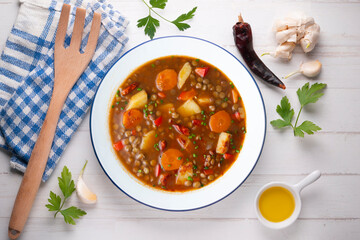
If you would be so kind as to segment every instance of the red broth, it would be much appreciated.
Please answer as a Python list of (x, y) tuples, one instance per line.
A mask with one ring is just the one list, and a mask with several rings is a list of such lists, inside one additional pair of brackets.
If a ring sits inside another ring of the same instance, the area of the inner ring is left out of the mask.
[(150, 187), (171, 191), (186, 191), (204, 187), (223, 175), (233, 164), (242, 147), (246, 132), (246, 120), (245, 109), (240, 95), (233, 83), (229, 80), (227, 76), (214, 66), (202, 60), (185, 56), (167, 56), (147, 62), (132, 72), (122, 84), (113, 98), (109, 118), (110, 134), (114, 149), (120, 161), (132, 175)]

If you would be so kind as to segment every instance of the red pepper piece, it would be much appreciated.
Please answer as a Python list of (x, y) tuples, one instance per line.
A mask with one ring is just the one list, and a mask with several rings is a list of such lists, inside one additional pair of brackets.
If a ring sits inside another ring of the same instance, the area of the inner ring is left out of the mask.
[(196, 119), (192, 120), (192, 122), (193, 126), (197, 126), (201, 125), (201, 120)]
[(193, 181), (196, 182), (196, 181), (200, 181), (200, 177), (193, 177)]
[(165, 147), (166, 149), (167, 143), (165, 140), (160, 140), (159, 143), (159, 147), (161, 151), (164, 151)]
[(162, 97), (162, 99), (166, 97), (165, 93), (161, 92), (159, 92), (158, 95), (161, 99)]
[(223, 155), (224, 159), (228, 160), (233, 158), (233, 155), (228, 153), (226, 153)]
[(236, 120), (237, 119), (239, 121), (241, 121), (241, 117), (239, 112), (235, 112), (234, 116)]
[(136, 134), (136, 130), (134, 128), (132, 131), (132, 135), (135, 136)]
[(123, 145), (121, 140), (119, 140), (119, 141), (113, 144), (113, 148), (117, 151), (118, 151), (122, 150), (124, 146)]
[(183, 134), (186, 136), (189, 136), (190, 134), (190, 130), (187, 128), (181, 125), (175, 124), (173, 124), (173, 126), (178, 133)]
[(158, 177), (160, 174), (161, 169), (160, 164), (157, 164), (155, 168), (155, 177)]
[(205, 175), (209, 175), (213, 174), (213, 169), (204, 169), (203, 171)]
[(181, 93), (178, 97), (177, 99), (180, 100), (185, 101), (191, 99), (196, 95), (196, 91), (192, 88), (191, 90), (187, 91), (185, 91), (181, 92)]
[(154, 124), (158, 127), (160, 126), (163, 120), (162, 116), (158, 117), (158, 118), (154, 120)]
[(208, 72), (209, 71), (209, 67), (199, 67), (195, 69), (195, 73), (197, 74), (201, 77), (205, 77), (205, 76)]
[(131, 84), (127, 87), (121, 91), (121, 95), (124, 96), (128, 94), (136, 88), (139, 84), (140, 83), (133, 83)]

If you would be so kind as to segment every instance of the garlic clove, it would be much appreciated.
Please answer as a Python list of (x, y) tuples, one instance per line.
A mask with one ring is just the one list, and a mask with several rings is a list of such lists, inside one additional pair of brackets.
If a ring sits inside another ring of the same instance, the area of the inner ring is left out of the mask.
[(277, 47), (275, 52), (270, 52), (262, 54), (261, 56), (265, 55), (269, 55), (276, 58), (281, 58), (290, 60), (292, 57), (292, 52), (294, 49), (296, 45), (295, 43), (291, 42), (285, 42), (283, 43)]
[(290, 35), (287, 41), (288, 42), (297, 43), (297, 33), (292, 34), (294, 35)]
[(97, 201), (97, 197), (88, 187), (85, 183), (83, 179), (83, 174), (88, 161), (87, 160), (81, 172), (77, 181), (76, 192), (77, 190), (77, 195), (82, 202), (86, 204), (95, 204)]
[(300, 40), (300, 44), (302, 48), (305, 53), (312, 51), (317, 43), (319, 38), (320, 32), (320, 26), (316, 23), (306, 28), (306, 32), (303, 38), (301, 39)]
[(298, 73), (302, 73), (304, 76), (312, 78), (317, 76), (320, 73), (322, 66), (321, 62), (317, 60), (313, 61), (311, 61), (304, 63), (301, 64), (298, 70), (291, 73), (284, 77), (286, 79)]
[(299, 71), (304, 75), (311, 78), (314, 77), (315, 77), (320, 73), (322, 66), (321, 62), (317, 60), (313, 61), (310, 61), (302, 64), (301, 63)]
[(281, 44), (285, 42), (289, 42), (288, 40), (289, 38), (294, 36), (295, 34), (295, 42), (296, 40), (296, 28), (289, 28), (291, 29), (284, 30), (276, 33), (276, 39), (279, 44)]

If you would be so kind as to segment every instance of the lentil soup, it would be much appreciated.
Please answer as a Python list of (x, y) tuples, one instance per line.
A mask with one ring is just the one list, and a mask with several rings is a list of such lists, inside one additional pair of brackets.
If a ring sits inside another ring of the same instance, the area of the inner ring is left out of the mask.
[(132, 175), (148, 186), (168, 191), (186, 191), (196, 189), (207, 185), (223, 175), (231, 166), (241, 150), (246, 132), (246, 119), (244, 106), (240, 94), (234, 85), (225, 74), (210, 64), (202, 60), (185, 56), (167, 56), (150, 61), (144, 64), (131, 73), (118, 89), (112, 101), (109, 118), (110, 135), (114, 149), (120, 161)]

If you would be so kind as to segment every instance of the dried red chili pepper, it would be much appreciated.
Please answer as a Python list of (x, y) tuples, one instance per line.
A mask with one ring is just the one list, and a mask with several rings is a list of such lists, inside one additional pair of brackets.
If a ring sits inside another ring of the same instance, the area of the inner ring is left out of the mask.
[(133, 83), (131, 84), (127, 87), (121, 91), (121, 95), (124, 96), (128, 94), (136, 88), (139, 84), (140, 83)]
[(253, 73), (262, 79), (266, 82), (278, 87), (284, 89), (286, 88), (283, 82), (263, 63), (257, 55), (253, 48), (252, 33), (251, 27), (248, 23), (244, 22), (240, 14), (239, 20), (233, 27), (233, 34), (235, 43), (244, 60)]

